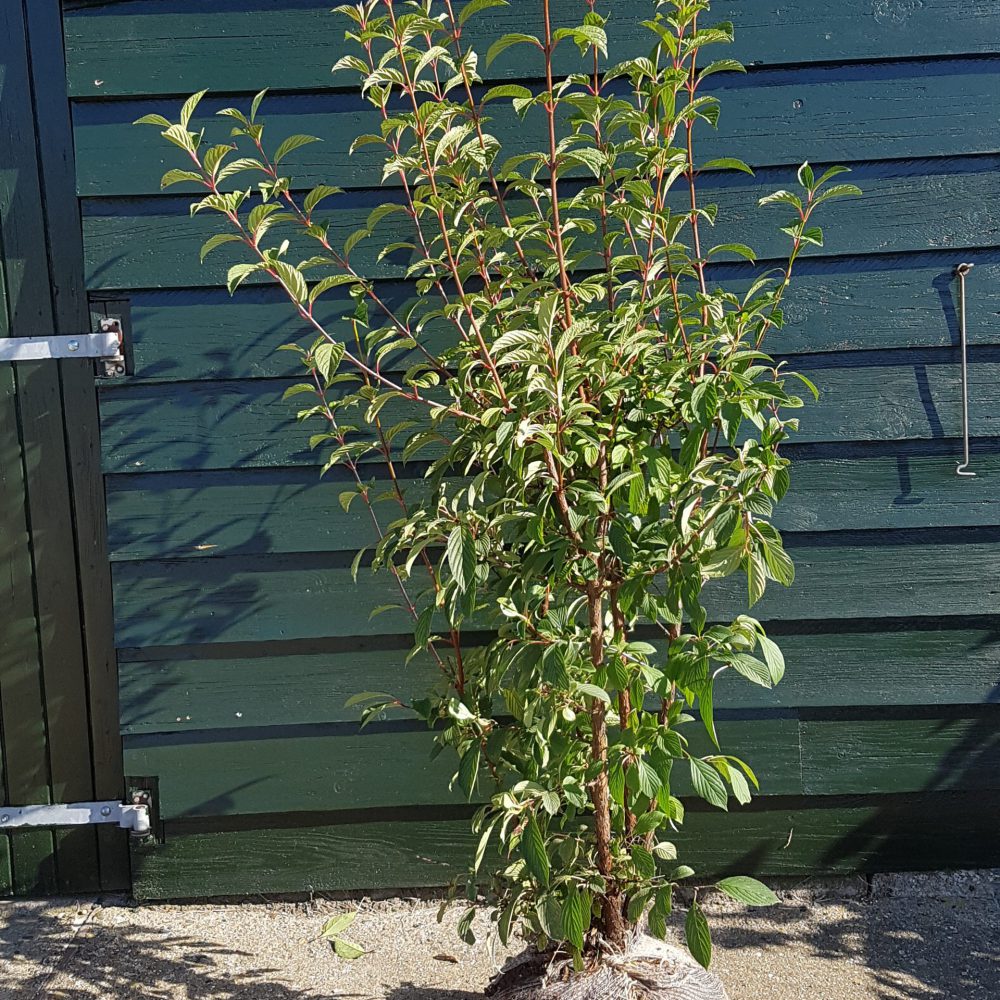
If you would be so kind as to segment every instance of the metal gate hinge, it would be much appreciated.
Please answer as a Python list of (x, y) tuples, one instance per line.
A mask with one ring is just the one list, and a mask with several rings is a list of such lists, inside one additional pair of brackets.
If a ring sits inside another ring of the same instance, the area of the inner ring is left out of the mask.
[(104, 367), (103, 374), (108, 376), (125, 373), (122, 324), (115, 318), (101, 319), (100, 332), (65, 336), (16, 337), (0, 338), (0, 362), (20, 362), (70, 358), (91, 358), (102, 362)]
[(35, 805), (20, 807), (0, 806), (0, 832), (7, 829), (22, 827), (56, 827), (78, 825), (113, 824), (140, 836), (150, 833), (150, 816), (149, 805), (144, 803), (123, 804), (117, 801), (101, 801), (63, 804)]

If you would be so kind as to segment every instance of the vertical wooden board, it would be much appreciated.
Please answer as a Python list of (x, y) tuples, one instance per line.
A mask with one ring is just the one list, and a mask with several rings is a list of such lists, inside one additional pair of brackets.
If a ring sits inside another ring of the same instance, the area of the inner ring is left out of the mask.
[(8, 835), (0, 835), (0, 897), (10, 896), (13, 891), (13, 884), (10, 851), (10, 840)]
[[(62, 412), (63, 406), (58, 368), (47, 362), (18, 365), (15, 372), (17, 402), (26, 481), (36, 609), (39, 630), (52, 798), (56, 801), (91, 800), (94, 786), (90, 765), (87, 700), (77, 577)], [(44, 336), (53, 333), (52, 288), (36, 146), (35, 115), (29, 65), (27, 32), (21, 3), (7, 3), (0, 26), (0, 55), (4, 64), (3, 99), (0, 103), (0, 126), (7, 141), (8, 168), (0, 181), (0, 201), (3, 211), (3, 250), (10, 334), (14, 336)], [(73, 873), (61, 887), (69, 891), (84, 887), (78, 872), (97, 873), (96, 837), (91, 830), (86, 837), (60, 838), (66, 871)]]
[[(100, 800), (120, 798), (124, 791), (123, 764), (117, 701), (117, 667), (113, 639), (113, 613), (107, 544), (106, 503), (100, 467), (100, 431), (93, 367), (88, 361), (65, 361), (59, 364), (80, 603), (83, 631), (93, 795)], [(82, 223), (75, 188), (75, 169), (66, 76), (61, 6), (58, 0), (32, 0), (27, 9), (37, 139), (48, 253), (54, 288), (53, 307), (56, 333), (68, 334), (89, 329), (90, 320), (83, 275)], [(98, 882), (73, 881), (80, 892), (91, 886), (116, 891), (128, 887), (127, 837), (119, 830), (103, 826), (96, 830), (99, 859)]]
[[(25, 487), (12, 365), (0, 365), (0, 606), (5, 614), (0, 631), (0, 708), (5, 804), (48, 803), (50, 783), (37, 619), (35, 612), (31, 561), (25, 509)], [(47, 830), (20, 835), (9, 850), (12, 889), (15, 893), (28, 892), (36, 885), (38, 868), (53, 854), (53, 837)], [(7, 277), (0, 267), (0, 288), (6, 293)], [(6, 308), (0, 308), (0, 314), (7, 320)], [(0, 27), (4, 17), (0, 10)]]

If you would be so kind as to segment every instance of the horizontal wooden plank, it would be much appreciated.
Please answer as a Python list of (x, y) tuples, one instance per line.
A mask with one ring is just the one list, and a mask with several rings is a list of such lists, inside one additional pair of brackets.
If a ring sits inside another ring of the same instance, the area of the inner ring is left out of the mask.
[[(717, 77), (709, 87), (723, 102), (719, 129), (703, 128), (696, 132), (696, 151), (703, 162), (722, 156), (737, 156), (752, 166), (910, 158), (994, 152), (994, 123), (1000, 116), (1000, 88), (996, 87), (997, 64), (989, 59), (783, 70)], [(355, 136), (380, 132), (380, 113), (352, 95), (312, 95), (270, 97), (261, 110), (272, 149), (290, 135), (304, 133), (324, 140), (294, 152), (283, 164), (300, 188), (330, 182), (344, 188), (370, 188), (380, 184), (385, 150), (374, 144), (349, 152)], [(176, 98), (78, 104), (74, 114), (78, 192), (85, 197), (159, 194), (162, 173), (181, 162), (178, 152), (149, 128), (135, 128), (132, 123), (145, 113), (158, 112), (175, 121), (180, 103)], [(502, 143), (501, 159), (546, 147), (548, 122), (540, 109), (521, 120), (506, 101), (490, 105), (488, 130)], [(216, 117), (219, 110), (232, 104), (228, 98), (205, 99), (192, 123), (212, 143), (230, 141), (231, 119)], [(175, 189), (198, 192), (197, 184)], [(246, 174), (232, 182), (246, 186)], [(398, 186), (394, 176), (387, 183)]]
[[(210, 659), (175, 659), (121, 662), (119, 670), (122, 732), (128, 735), (197, 730), (357, 721), (360, 708), (344, 706), (349, 697), (363, 690), (387, 691), (407, 701), (422, 694), (437, 679), (435, 664), (418, 659), (404, 666), (401, 650), (353, 650), (329, 653)], [(717, 709), (963, 704), (1000, 701), (1000, 637), (986, 630), (942, 630), (875, 633), (828, 632), (777, 637), (788, 665), (784, 680), (771, 691), (750, 684), (730, 671), (722, 675), (716, 689)]]
[[(321, 480), (314, 468), (112, 475), (107, 478), (107, 501), (112, 561), (166, 558), (199, 558), (233, 554), (351, 551), (377, 538), (371, 520), (359, 500), (345, 514), (338, 495), (353, 485), (348, 473), (334, 470)], [(968, 480), (955, 475), (955, 462), (950, 455), (825, 459), (797, 458), (792, 469), (792, 488), (776, 511), (775, 524), (783, 531), (926, 528), (1000, 525), (1000, 502), (993, 484), (1000, 473), (1000, 454), (976, 454), (974, 461), (978, 476)], [(392, 499), (375, 504), (381, 524), (398, 517), (399, 507)], [(404, 482), (405, 493), (413, 499), (421, 497), (424, 483), (418, 478)]]
[[(864, 196), (835, 203), (824, 214), (827, 257), (954, 249), (974, 248), (993, 248), (1000, 245), (1000, 203), (996, 197), (1000, 156), (983, 156), (963, 159), (859, 164), (851, 178), (864, 189)], [(208, 212), (189, 219), (185, 200), (171, 197), (145, 200), (85, 200), (84, 230), (88, 288), (94, 289), (164, 288), (222, 284), (229, 264), (243, 259), (232, 246), (224, 246), (199, 265), (198, 250), (202, 242), (222, 227)], [(788, 238), (778, 230), (788, 220), (781, 210), (757, 208), (758, 198), (791, 182), (788, 169), (761, 170), (754, 179), (741, 175), (705, 175), (702, 185), (701, 202), (719, 204), (719, 222), (711, 234), (719, 244), (737, 241), (753, 245), (762, 259), (779, 258), (787, 252)], [(399, 214), (388, 217), (377, 237), (360, 242), (351, 255), (354, 268), (372, 278), (401, 277), (411, 260), (405, 249), (377, 260), (382, 247), (408, 232)], [(328, 220), (331, 243), (341, 246), (348, 235), (364, 225), (372, 208), (390, 199), (390, 192), (354, 192), (330, 199)], [(291, 253), (311, 254), (316, 246), (293, 242)]]
[[(268, 381), (132, 385), (104, 389), (100, 400), (104, 470), (108, 472), (147, 472), (315, 465), (318, 457), (308, 447), (309, 436), (316, 428), (304, 427), (294, 418), (307, 396), (285, 401), (281, 395), (291, 381)], [(797, 443), (939, 439), (961, 434), (961, 383), (959, 367), (951, 350), (934, 356), (943, 363), (902, 363), (861, 367), (820, 367), (804, 358), (797, 368), (812, 378), (821, 390), (820, 399), (803, 409)], [(969, 365), (970, 429), (975, 437), (1000, 437), (1000, 363), (982, 361)], [(391, 404), (382, 413), (383, 422), (422, 417), (420, 404)]]
[(990, 712), (973, 718), (943, 718), (910, 720), (906, 722), (866, 719), (862, 721), (841, 720), (835, 723), (806, 721), (801, 724), (803, 785), (806, 794), (837, 794), (855, 792), (863, 788), (906, 791), (913, 790), (977, 789), (1000, 799), (1000, 742), (999, 713)]
[[(246, 815), (267, 812), (325, 811), (463, 804), (462, 790), (449, 791), (449, 783), (457, 768), (457, 757), (447, 750), (431, 760), (432, 738), (430, 732), (379, 732), (373, 726), (360, 735), (269, 736), (261, 729), (241, 740), (239, 731), (231, 732), (232, 741), (212, 742), (213, 734), (186, 744), (184, 735), (149, 737), (126, 739), (125, 773), (158, 775), (160, 815), (165, 819)], [(758, 774), (762, 795), (787, 795), (801, 792), (798, 723), (795, 719), (760, 719), (751, 721), (720, 721), (717, 726), (720, 741), (727, 751), (743, 756)], [(696, 752), (709, 753), (711, 748), (701, 726), (689, 725), (686, 732)], [(690, 794), (690, 783), (680, 769), (672, 786), (676, 794)], [(485, 778), (475, 799), (482, 802), (492, 792)]]
[[(801, 264), (794, 284), (785, 301), (786, 326), (769, 337), (769, 350), (778, 354), (949, 346), (958, 341), (953, 273), (956, 255), (928, 253), (898, 257), (875, 257), (857, 261), (808, 259)], [(135, 290), (130, 293), (135, 380), (160, 381), (215, 379), (227, 380), (296, 375), (297, 358), (276, 348), (291, 341), (310, 343), (314, 336), (297, 318), (284, 296), (274, 286), (243, 288), (232, 298), (223, 289)], [(964, 254), (977, 267), (969, 280), (968, 324), (972, 345), (997, 343), (1000, 337), (1000, 250)], [(352, 310), (347, 289), (340, 288), (325, 295), (316, 314), (333, 334), (353, 339), (353, 331), (338, 319)], [(388, 281), (379, 285), (378, 296), (398, 315), (405, 315), (417, 299), (410, 286)], [(712, 282), (737, 291), (746, 286), (745, 268), (718, 267), (713, 270)], [(427, 332), (422, 341), (430, 350), (451, 340), (448, 333)], [(412, 355), (402, 355), (395, 364), (407, 364)], [(379, 314), (372, 306), (373, 322)]]
[[(263, 642), (299, 638), (410, 634), (410, 618), (394, 610), (369, 620), (371, 609), (399, 601), (397, 588), (390, 574), (361, 572), (356, 583), (352, 582), (348, 555), (255, 556), (189, 560), (117, 563), (114, 574), (118, 646), (131, 648), (226, 642)], [(788, 540), (798, 574), (792, 590), (772, 585), (753, 611), (759, 619), (831, 620), (1000, 614), (1000, 544), (986, 531), (974, 541), (930, 543), (926, 532), (917, 531), (907, 538), (874, 535), (867, 544)], [(740, 613), (745, 608), (745, 584), (734, 576), (711, 586), (707, 596), (711, 614), (720, 619)]]
[[(1000, 866), (1000, 798), (976, 793), (939, 793), (896, 796), (859, 796), (844, 800), (787, 802), (773, 808), (736, 810), (730, 813), (689, 811), (684, 826), (673, 837), (682, 860), (696, 868), (695, 883), (730, 873), (787, 876)], [(467, 820), (446, 818), (325, 825), (267, 826), (268, 817), (258, 817), (260, 828), (206, 832), (167, 828), (167, 843), (133, 853), (134, 893), (140, 900), (212, 896), (410, 888), (441, 886), (467, 870), (476, 845)]]
[[(343, 36), (345, 19), (329, 16), (330, 2), (286, 0), (277, 3), (217, 2), (209, 6), (195, 0), (165, 6), (155, 0), (119, 0), (113, 3), (75, 2), (65, 17), (70, 90), (77, 97), (188, 92), (208, 86), (215, 90), (252, 92), (259, 88), (308, 89), (331, 85), (329, 68), (347, 49)], [(1000, 52), (1000, 18), (990, 0), (892, 0), (874, 5), (866, 0), (847, 0), (838, 4), (817, 4), (810, 0), (791, 0), (778, 8), (761, 0), (714, 0), (711, 20), (731, 19), (736, 25), (736, 42), (731, 55), (756, 64), (764, 64)], [(471, 22), (467, 43), (484, 51), (490, 39), (509, 31), (537, 30), (539, 5), (519, 1), (505, 9), (487, 11)], [(612, 13), (608, 37), (616, 60), (645, 52), (649, 45), (637, 22), (652, 13), (652, 4), (636, 4), (626, 17), (603, 2), (597, 9)], [(487, 70), (482, 59), (479, 68), (491, 78), (520, 78), (531, 71), (523, 51), (514, 50)], [(553, 3), (553, 19), (560, 24), (579, 23), (579, 7), (571, 0)], [(560, 70), (569, 72), (575, 61), (568, 46)], [(106, 60), (109, 41), (115, 45), (116, 60)]]
[(165, 844), (132, 849), (132, 893), (138, 901), (296, 893), (387, 888), (442, 887), (467, 867), (476, 846), (467, 820), (441, 820), (410, 823), (386, 822), (214, 833), (179, 833), (167, 827)]

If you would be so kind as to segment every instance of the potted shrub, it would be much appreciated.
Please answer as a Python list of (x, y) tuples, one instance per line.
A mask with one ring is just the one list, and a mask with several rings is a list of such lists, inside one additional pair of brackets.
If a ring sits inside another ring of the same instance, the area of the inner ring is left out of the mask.
[[(748, 765), (719, 747), (713, 713), (715, 681), (726, 670), (771, 687), (785, 671), (781, 651), (749, 614), (715, 620), (702, 597), (721, 578), (740, 577), (750, 607), (771, 581), (790, 586), (794, 567), (770, 518), (790, 483), (782, 446), (796, 430), (797, 387), (815, 387), (765, 353), (799, 254), (824, 238), (812, 219), (820, 204), (859, 191), (802, 165), (796, 191), (778, 191), (760, 203), (781, 207), (789, 255), (777, 270), (759, 270), (740, 287), (720, 287), (710, 271), (715, 260), (756, 259), (744, 243), (712, 244), (717, 208), (699, 196), (703, 171), (751, 171), (735, 157), (699, 161), (695, 133), (719, 120), (719, 100), (703, 86), (713, 74), (743, 70), (733, 59), (706, 60), (702, 51), (732, 40), (732, 26), (707, 23), (707, 0), (660, 0), (647, 6), (648, 53), (615, 62), (597, 2), (582, 3), (579, 24), (553, 25), (547, 0), (532, 5), (542, 30), (500, 36), (481, 59), (465, 42), (471, 18), (505, 0), (368, 0), (340, 8), (355, 48), (334, 69), (356, 74), (378, 123), (355, 143), (380, 146), (392, 194), (347, 241), (337, 240), (323, 210), (345, 195), (329, 184), (300, 192), (285, 159), (314, 137), (292, 135), (270, 153), (258, 96), (247, 110), (228, 108), (233, 141), (211, 146), (189, 124), (201, 94), (186, 101), (178, 122), (146, 115), (189, 160), (163, 182), (193, 181), (208, 189), (191, 210), (218, 212), (222, 228), (201, 251), (238, 243), (246, 258), (229, 269), (229, 290), (254, 277), (278, 282), (313, 339), (297, 350), (309, 378), (289, 391), (310, 397), (301, 417), (319, 425), (311, 444), (355, 476), (341, 503), (366, 503), (380, 535), (373, 565), (394, 575), (415, 634), (412, 655), (433, 657), (440, 682), (416, 703), (373, 692), (357, 696), (366, 722), (392, 709), (418, 714), (459, 758), (454, 782), (480, 807), (474, 822), (478, 845), (464, 890), (471, 902), (485, 891), (502, 941), (521, 934), (531, 948), (492, 988), (501, 995), (661, 992), (678, 997), (723, 995), (708, 967), (711, 936), (696, 891), (684, 902), (686, 940), (698, 967), (661, 943), (678, 900), (676, 888), (694, 875), (673, 843), (691, 792), (719, 808), (748, 801), (758, 780)], [(365, 240), (391, 259), (400, 256), (419, 297), (402, 313), (388, 305), (356, 249)], [(516, 47), (536, 84), (483, 85), (481, 65)], [(738, 901), (766, 905), (774, 895), (755, 879), (734, 876), (715, 884)], [(355, 305), (338, 325), (320, 323), (316, 302), (347, 285)], [(415, 498), (399, 466), (422, 461), (427, 469)], [(386, 524), (374, 509), (387, 494), (399, 510)], [(471, 936), (471, 906), (460, 931)]]

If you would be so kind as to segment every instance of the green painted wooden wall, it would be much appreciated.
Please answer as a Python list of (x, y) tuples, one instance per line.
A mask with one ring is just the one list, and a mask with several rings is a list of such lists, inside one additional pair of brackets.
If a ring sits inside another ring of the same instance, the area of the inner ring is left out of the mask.
[[(734, 684), (719, 696), (722, 735), (763, 775), (763, 797), (728, 817), (693, 806), (679, 846), (696, 867), (779, 873), (1000, 864), (1000, 154), (1000, 7), (992, 0), (787, 0), (718, 0), (712, 14), (733, 19), (747, 77), (719, 80), (724, 112), (719, 134), (702, 139), (704, 155), (738, 154), (758, 168), (756, 178), (705, 178), (720, 206), (720, 243), (733, 236), (773, 256), (782, 248), (772, 224), (752, 209), (759, 194), (786, 183), (800, 160), (849, 163), (865, 195), (829, 214), (827, 247), (804, 264), (776, 350), (789, 355), (823, 390), (805, 416), (781, 524), (800, 571), (794, 591), (769, 593), (759, 610), (786, 649), (789, 676), (774, 694)], [(277, 345), (302, 335), (271, 288), (249, 287), (231, 302), (223, 287), (225, 251), (199, 266), (197, 253), (208, 219), (187, 220), (184, 197), (158, 191), (167, 148), (129, 122), (148, 110), (175, 113), (181, 95), (209, 87), (199, 120), (213, 128), (211, 112), (268, 85), (276, 90), (265, 106), (274, 135), (313, 131), (327, 140), (295, 154), (301, 184), (326, 180), (352, 190), (333, 210), (333, 231), (347, 233), (381, 200), (372, 159), (346, 151), (368, 120), (364, 105), (328, 73), (343, 49), (343, 29), (317, 0), (70, 0), (65, 22), (89, 288), (131, 297), (136, 373), (100, 394), (127, 774), (157, 775), (167, 843), (134, 859), (136, 894), (151, 897), (441, 884), (465, 858), (467, 808), (447, 790), (448, 761), (429, 762), (427, 735), (403, 722), (359, 732), (343, 700), (358, 689), (420, 687), (421, 668), (402, 673), (405, 621), (367, 615), (389, 585), (381, 578), (350, 579), (349, 561), (367, 531), (362, 520), (339, 511), (337, 475), (320, 484), (302, 432), (279, 397), (293, 373)], [(975, 480), (955, 477), (960, 396), (953, 266), (962, 259), (977, 264), (970, 281), (971, 407)], [(390, 301), (408, 298), (401, 262), (361, 243), (354, 254)], [(641, 3), (616, 4), (611, 34), (620, 51), (635, 51)], [(485, 35), (537, 19), (533, 3), (520, 0), (478, 21)], [(513, 51), (491, 75), (524, 80), (536, 72)], [(713, 605), (720, 615), (739, 607), (739, 592), (719, 587)], [(720, 280), (746, 281), (746, 267), (718, 267)], [(558, 0), (557, 16), (576, 16), (580, 3)]]

